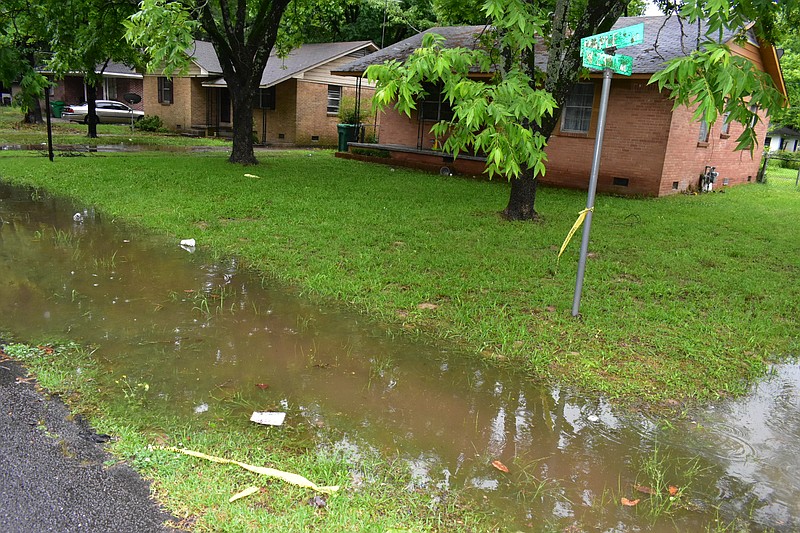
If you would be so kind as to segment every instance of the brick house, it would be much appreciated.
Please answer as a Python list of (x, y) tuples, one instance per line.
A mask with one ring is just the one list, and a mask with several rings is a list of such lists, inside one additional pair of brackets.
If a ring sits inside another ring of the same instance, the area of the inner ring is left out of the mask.
[[(260, 90), (253, 112), (255, 134), (259, 142), (266, 145), (335, 146), (338, 140), (337, 127), (339, 106), (350, 98), (354, 102), (358, 93), (371, 98), (372, 88), (365, 83), (363, 87), (360, 78), (336, 78), (331, 75), (331, 70), (376, 51), (377, 47), (370, 41), (305, 44), (294, 50), (284, 59), (271, 54), (260, 82)], [(144, 84), (145, 114), (159, 116), (167, 127), (176, 131), (223, 135), (232, 129), (232, 112), (230, 95), (217, 57), (211, 42), (195, 41), (195, 49), (190, 52), (190, 67), (187, 73), (170, 79), (159, 75), (145, 75)]]
[[(102, 82), (97, 88), (97, 99), (124, 101), (123, 94), (132, 93), (142, 96), (143, 92), (143, 75), (131, 68), (123, 64), (110, 62), (104, 68), (98, 67), (96, 73), (102, 73)], [(55, 85), (51, 88), (50, 100), (59, 100), (69, 104), (84, 103), (87, 99), (86, 88), (83, 75), (77, 74), (69, 74), (60, 80), (55, 80)], [(143, 101), (130, 106), (135, 109), (143, 111)], [(51, 73), (43, 72), (47, 77), (52, 77)]]
[[(720, 175), (715, 186), (740, 184), (755, 180), (763, 147), (759, 147), (753, 153), (733, 150), (742, 127), (736, 123), (726, 124), (723, 118), (710, 125), (692, 120), (692, 110), (684, 106), (673, 110), (673, 102), (648, 81), (668, 60), (682, 56), (696, 40), (697, 25), (681, 24), (677, 17), (622, 17), (613, 28), (619, 28), (641, 23), (645, 24), (645, 43), (625, 48), (623, 54), (633, 56), (633, 74), (629, 77), (615, 75), (611, 86), (597, 190), (619, 194), (661, 196), (697, 187), (705, 166), (715, 166)], [(578, 84), (564, 106), (557, 126), (549, 140), (547, 171), (541, 183), (573, 188), (588, 188), (602, 81), (602, 72), (593, 72), (589, 79)], [(377, 161), (437, 170), (444, 167), (463, 174), (481, 174), (485, 168), (482, 156), (459, 156), (456, 160), (435, 150), (430, 128), (439, 116), (446, 116), (448, 105), (433, 89), (410, 118), (387, 108), (380, 118), (381, 128), (378, 148), (389, 154), (390, 158), (373, 158)], [(744, 45), (735, 44), (730, 33), (722, 38), (734, 53), (748, 58), (761, 70), (769, 73), (779, 91), (786, 93), (775, 47), (768, 43), (759, 43), (751, 30)], [(338, 75), (361, 76), (368, 66), (390, 59), (403, 60), (421, 44), (422, 33), (352, 63), (338, 71)], [(476, 46), (476, 37), (486, 29), (483, 25), (429, 29), (445, 37), (445, 46)], [(756, 128), (758, 140), (766, 138), (766, 110), (757, 110), (761, 119)], [(537, 58), (537, 66), (544, 67), (547, 52), (543, 50)], [(362, 155), (336, 154), (340, 156), (366, 159)]]

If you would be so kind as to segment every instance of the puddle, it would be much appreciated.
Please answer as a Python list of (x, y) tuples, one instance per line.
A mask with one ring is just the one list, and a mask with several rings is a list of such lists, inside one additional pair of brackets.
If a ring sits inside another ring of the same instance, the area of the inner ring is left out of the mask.
[[(236, 259), (218, 263), (157, 236), (131, 231), (89, 208), (77, 208), (38, 191), (0, 185), (0, 327), (24, 337), (54, 336), (97, 345), (101, 364), (115, 374), (149, 384), (148, 405), (187, 418), (220, 416), (222, 409), (248, 419), (252, 410), (287, 410), (287, 425), (303, 420), (336, 437), (336, 446), (355, 454), (370, 448), (404, 459), (413, 475), (413, 485), (439, 488), (462, 487), (495, 510), (498, 522), (507, 519), (510, 528), (534, 531), (723, 531), (722, 526), (737, 520), (741, 530), (797, 531), (800, 527), (800, 446), (800, 367), (784, 364), (748, 398), (710, 409), (678, 425), (663, 424), (563, 389), (544, 389), (519, 376), (482, 365), (473, 358), (395, 336), (370, 324), (363, 316), (313, 304), (239, 268)], [(665, 483), (686, 491), (686, 506), (669, 514), (649, 514), (651, 497), (633, 487), (649, 483), (643, 475), (647, 459), (660, 461)], [(620, 506), (621, 497), (643, 500), (637, 507)], [(494, 460), (508, 466), (508, 474), (492, 466)], [(699, 471), (686, 488), (692, 470)]]

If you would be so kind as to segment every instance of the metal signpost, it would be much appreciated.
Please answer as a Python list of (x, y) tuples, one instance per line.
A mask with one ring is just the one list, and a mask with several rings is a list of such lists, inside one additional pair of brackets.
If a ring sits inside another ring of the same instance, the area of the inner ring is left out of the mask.
[(629, 56), (615, 55), (616, 49), (644, 43), (644, 24), (635, 25), (581, 39), (581, 56), (583, 60), (583, 66), (592, 69), (602, 69), (604, 73), (600, 105), (589, 186), (579, 262), (571, 316), (578, 316), (587, 256), (590, 232), (598, 175), (611, 80), (614, 72), (628, 76), (632, 74), (633, 58)]

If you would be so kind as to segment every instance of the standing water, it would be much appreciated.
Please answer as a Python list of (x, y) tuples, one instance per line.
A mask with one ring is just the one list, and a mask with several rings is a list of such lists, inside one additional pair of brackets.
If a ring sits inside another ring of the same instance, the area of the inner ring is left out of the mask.
[[(485, 366), (474, 358), (387, 333), (357, 314), (318, 306), (237, 267), (236, 260), (219, 262), (160, 238), (105, 221), (91, 208), (77, 207), (32, 189), (0, 185), (0, 330), (14, 331), (20, 338), (64, 337), (99, 347), (96, 353), (109, 371), (149, 384), (152, 401), (184, 418), (231, 416), (231, 404), (272, 406), (288, 412), (287, 424), (303, 419), (323, 432), (336, 427), (337, 445), (351, 450), (372, 449), (400, 455), (407, 463), (417, 487), (464, 488), (506, 516), (512, 528), (537, 531), (800, 531), (800, 370), (797, 365), (782, 365), (746, 399), (730, 402), (674, 424), (661, 423), (567, 390), (533, 385), (524, 376)], [(233, 408), (234, 416), (250, 417), (246, 407)]]

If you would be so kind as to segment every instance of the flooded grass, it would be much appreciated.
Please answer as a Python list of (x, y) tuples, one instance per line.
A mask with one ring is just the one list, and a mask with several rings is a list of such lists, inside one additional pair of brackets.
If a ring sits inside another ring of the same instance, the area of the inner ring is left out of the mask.
[[(114, 436), (109, 450), (153, 481), (156, 494), (175, 514), (190, 523), (193, 531), (249, 531), (266, 530), (297, 531), (308, 530), (336, 532), (342, 531), (437, 530), (489, 531), (496, 529), (486, 509), (481, 510), (452, 490), (445, 495), (436, 492), (405, 490), (411, 479), (402, 461), (391, 461), (373, 454), (356, 456), (330, 445), (321, 445), (312, 433), (301, 425), (271, 430), (267, 428), (255, 431), (220, 415), (204, 423), (194, 423), (153, 411), (148, 384), (132, 382), (127, 376), (113, 381), (85, 350), (74, 344), (38, 347), (13, 344), (6, 346), (7, 354), (23, 361), (35, 371), (42, 386), (66, 399), (73, 409), (89, 415), (97, 430)], [(310, 479), (342, 487), (336, 494), (315, 496), (309, 491), (238, 469), (187, 457), (168, 450), (172, 446), (183, 447), (256, 465), (263, 465), (301, 474)], [(227, 499), (248, 486), (260, 487), (256, 495), (230, 505)]]
[[(14, 172), (68, 189), (74, 198), (90, 194), (112, 209), (74, 220), (78, 208), (36, 190), (0, 188), (0, 328), (13, 330), (19, 339), (72, 338), (94, 347), (92, 374), (79, 355), (63, 354), (51, 375), (71, 390), (83, 383), (89, 392), (63, 395), (85, 400), (101, 431), (121, 436), (122, 455), (153, 475), (170, 504), (206, 530), (220, 529), (230, 519), (239, 527), (346, 529), (345, 524), (378, 524), (377, 529), (586, 531), (621, 527), (653, 531), (750, 530), (792, 531), (797, 525), (800, 474), (792, 457), (796, 439), (800, 377), (792, 365), (784, 365), (750, 397), (668, 421), (640, 415), (635, 402), (578, 393), (573, 387), (540, 387), (519, 372), (507, 372), (493, 361), (517, 357), (481, 343), (491, 357), (470, 357), (456, 348), (469, 343), (447, 319), (453, 306), (466, 318), (477, 311), (452, 296), (454, 286), (444, 284), (408, 304), (385, 315), (378, 304), (371, 318), (336, 307), (302, 282), (305, 271), (315, 288), (330, 282), (337, 270), (341, 295), (369, 279), (406, 272), (407, 280), (392, 277), (372, 287), (381, 302), (421, 290), (426, 280), (415, 272), (439, 264), (432, 248), (421, 262), (413, 256), (444, 240), (397, 237), (402, 210), (391, 210), (381, 228), (355, 226), (383, 213), (341, 215), (343, 230), (317, 243), (318, 218), (307, 219), (316, 203), (305, 197), (315, 180), (293, 175), (310, 159), (318, 171), (347, 168), (313, 154), (270, 156), (267, 168), (293, 183), (292, 191), (273, 183), (250, 193), (252, 203), (240, 203), (255, 179), (223, 173), (230, 186), (223, 191), (202, 176), (229, 168), (210, 157), (197, 167), (197, 189), (181, 193), (150, 172), (175, 159), (158, 156), (109, 156), (113, 170), (136, 167), (137, 185), (100, 174), (87, 189), (91, 166), (72, 167), (75, 177), (49, 177), (49, 165), (12, 165)], [(581, 370), (608, 381), (631, 379), (630, 389), (653, 385), (641, 372), (669, 371), (669, 386), (681, 391), (688, 380), (715, 387), (736, 375), (731, 391), (743, 391), (768, 358), (741, 354), (730, 369), (716, 352), (694, 361), (722, 340), (688, 337), (696, 323), (670, 336), (650, 322), (616, 323), (633, 315), (624, 309), (605, 320), (569, 321), (545, 307), (524, 317), (531, 336), (545, 324), (562, 327), (555, 347), (544, 331), (540, 340)], [(307, 504), (310, 494), (268, 482), (266, 491), (229, 505), (226, 499), (256, 480), (246, 473), (165, 452), (160, 446), (182, 444), (206, 453), (296, 471), (325, 484), (342, 482), (346, 489), (323, 508)], [(501, 275), (514, 276), (513, 269), (466, 268), (465, 253), (476, 248), (451, 240), (459, 287), (494, 282), (482, 294), (481, 312), (520, 321), (521, 298), (535, 298), (527, 284), (507, 288)], [(787, 208), (793, 190), (776, 183), (699, 198), (714, 212), (740, 209), (751, 193), (763, 204)], [(517, 240), (539, 226), (487, 222), (485, 212), (471, 229), (485, 241), (487, 261), (512, 258), (497, 249), (513, 245), (491, 231), (508, 231)], [(755, 279), (738, 280), (768, 319), (776, 319), (770, 306), (793, 294), (784, 277), (755, 286)], [(776, 331), (796, 332), (791, 314), (776, 327), (763, 320), (737, 332), (757, 337), (736, 345), (791, 346), (797, 339), (776, 339)], [(255, 427), (246, 421), (254, 410), (287, 411), (287, 423), (280, 428)], [(770, 247), (792, 254), (793, 240), (779, 236), (758, 250), (766, 264), (793, 266), (784, 255), (764, 255)], [(696, 285), (686, 294), (711, 299), (714, 305), (743, 299), (737, 292), (720, 294)], [(148, 226), (159, 220), (166, 237), (143, 233), (119, 222), (122, 215)], [(452, 342), (432, 344), (409, 340), (435, 326)], [(421, 195), (400, 201), (415, 220), (426, 213)], [(347, 266), (354, 249), (368, 256), (373, 273)], [(280, 271), (310, 298), (263, 274), (268, 266)], [(674, 296), (669, 276), (662, 275), (647, 291)], [(617, 352), (643, 350), (638, 366), (624, 367)], [(198, 237), (200, 250), (192, 255), (178, 247), (179, 238)], [(277, 202), (297, 207), (293, 222), (272, 212)], [(386, 196), (399, 195), (418, 175), (407, 172)], [(688, 197), (659, 217), (699, 209)], [(665, 295), (660, 302), (685, 319), (681, 305), (700, 306), (689, 298), (671, 305)], [(249, 249), (248, 266), (262, 265), (254, 277), (233, 251)], [(733, 326), (717, 319), (704, 324), (706, 334)], [(356, 181), (337, 174), (337, 186), (356, 191)], [(221, 210), (245, 219), (211, 223)], [(642, 305), (638, 311), (660, 317), (669, 310)], [(350, 304), (362, 311), (368, 296), (359, 292)], [(484, 202), (483, 196), (464, 195), (455, 204)], [(462, 182), (487, 194), (493, 184)], [(448, 191), (458, 181), (440, 180), (436, 187)], [(443, 221), (428, 214), (427, 231)], [(300, 243), (318, 245), (299, 256)], [(637, 337), (648, 323), (653, 333)], [(776, 282), (783, 294), (768, 293)], [(750, 240), (766, 238), (754, 229)], [(756, 263), (745, 266), (765, 274)], [(697, 342), (713, 343), (698, 351)], [(378, 329), (374, 317), (385, 317)]]
[[(683, 195), (662, 199), (600, 198), (593, 233), (593, 249), (580, 321), (570, 317), (575, 271), (573, 248), (557, 263), (556, 251), (584, 200), (581, 192), (543, 189), (539, 201), (543, 224), (507, 223), (496, 216), (507, 198), (507, 185), (433, 176), (334, 159), (328, 152), (265, 153), (258, 174), (246, 174), (219, 155), (113, 155), (61, 160), (56, 165), (35, 157), (3, 157), (4, 173), (10, 181), (45, 187), (102, 207), (110, 217), (120, 217), (180, 238), (195, 237), (203, 248), (221, 257), (234, 255), (271, 278), (293, 285), (300, 294), (345, 303), (404, 333), (434, 336), (474, 353), (621, 400), (656, 403), (712, 400), (743, 393), (775, 357), (798, 350), (798, 286), (794, 282), (798, 244), (792, 236), (800, 192), (779, 180), (698, 196)], [(231, 311), (224, 296), (197, 293), (197, 313), (208, 315)]]

